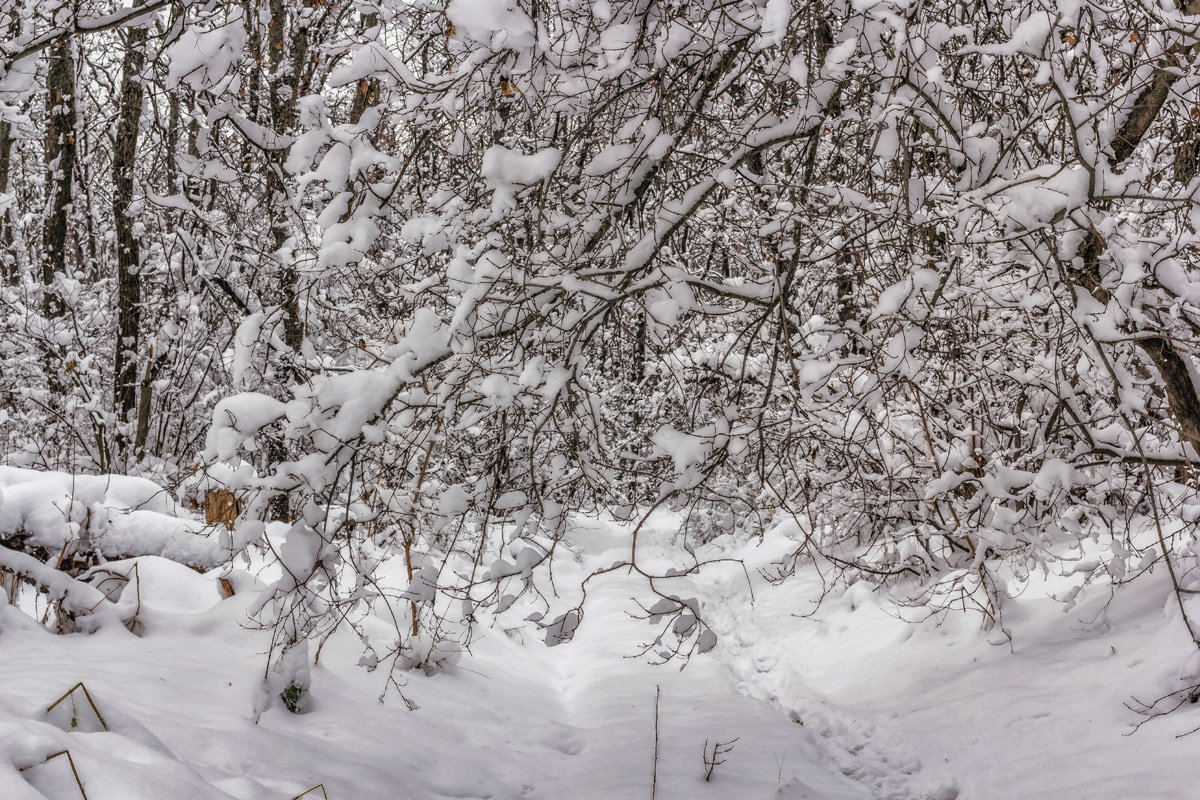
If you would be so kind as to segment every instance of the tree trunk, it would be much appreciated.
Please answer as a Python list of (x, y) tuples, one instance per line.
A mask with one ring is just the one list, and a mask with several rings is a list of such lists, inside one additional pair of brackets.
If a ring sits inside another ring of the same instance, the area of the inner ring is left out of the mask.
[(134, 444), (134, 452), (136, 457), (140, 459), (144, 454), (148, 438), (149, 431), (153, 381), (160, 372), (165, 361), (164, 354), (155, 355), (152, 346), (147, 351), (147, 361), (138, 398), (138, 405)]
[(126, 53), (122, 70), (122, 86), (113, 163), (113, 213), (116, 237), (118, 289), (118, 318), (114, 373), (114, 406), (117, 416), (117, 457), (123, 466), (126, 462), (129, 438), (127, 429), (131, 423), (137, 403), (137, 364), (140, 347), (141, 285), (139, 244), (129, 212), (134, 198), (134, 177), (144, 90), (140, 75), (145, 63), (144, 45), (147, 37), (146, 28), (135, 28), (128, 33)]
[[(69, 273), (66, 265), (68, 222), (68, 213), (72, 202), (76, 149), (75, 66), (70, 37), (63, 37), (49, 47), (47, 53), (48, 58), (44, 160), (46, 171), (46, 202), (43, 233), (42, 282), (43, 286), (42, 314), (50, 321), (64, 316), (65, 305), (56, 287), (56, 273)], [(53, 395), (61, 395), (63, 386), (59, 354), (57, 348), (49, 347), (45, 355), (48, 387)]]
[[(0, 283), (13, 283), (16, 277), (16, 262), (14, 253), (13, 208), (0, 211)], [(0, 120), (0, 193), (8, 193), (11, 170), (11, 157), (14, 140), (11, 122)], [(20, 33), (20, 18), (16, 11), (12, 11), (7, 29), (9, 40), (13, 39)]]
[[(0, 282), (11, 283), (15, 277), (15, 262), (12, 255), (14, 242), (11, 220), (11, 209), (0, 210)], [(11, 155), (13, 140), (10, 122), (0, 120), (0, 194), (7, 193), (9, 189), (9, 179), (11, 167)]]
[[(266, 302), (283, 310), (283, 340), (289, 349), (293, 361), (280, 372), (281, 376), (298, 377), (294, 358), (299, 355), (305, 334), (299, 299), (299, 275), (289, 248), (290, 226), (287, 214), (288, 187), (285, 178), (289, 148), (284, 147), (266, 151), (266, 203), (269, 216), (271, 257), (278, 267), (265, 294)], [(295, 128), (297, 103), (300, 94), (302, 72), (308, 57), (308, 28), (301, 19), (307, 8), (293, 10), (285, 0), (269, 0), (270, 18), (267, 41), (271, 70), (269, 83), (270, 119), (273, 132), (280, 137), (288, 136)], [(291, 521), (287, 495), (273, 497), (269, 511), (274, 520)], [(271, 437), (266, 444), (266, 455), (273, 464), (286, 459), (286, 449), (280, 437)]]
[[(273, 128), (278, 135), (286, 136), (294, 129), (302, 70), (307, 59), (308, 29), (305, 25), (287, 24), (292, 16), (283, 0), (270, 0), (271, 24), (268, 37), (273, 75), (270, 98)], [(284, 341), (294, 353), (298, 353), (304, 338), (304, 325), (299, 306), (298, 274), (292, 259), (285, 251), (289, 238), (289, 227), (286, 215), (287, 188), (284, 179), (286, 163), (290, 148), (279, 148), (268, 153), (267, 191), (271, 216), (271, 233), (274, 255), (280, 267), (277, 283), (278, 301), (285, 311), (284, 326)], [(289, 52), (284, 49), (289, 40), (291, 45)]]
[(62, 38), (48, 49), (47, 94), (46, 104), (47, 122), (44, 157), (46, 168), (47, 196), (42, 277), (46, 290), (43, 302), (43, 312), (49, 319), (62, 316), (64, 309), (61, 297), (51, 289), (57, 272), (66, 273), (66, 249), (69, 209), (72, 199), (75, 162), (75, 66), (69, 38)]

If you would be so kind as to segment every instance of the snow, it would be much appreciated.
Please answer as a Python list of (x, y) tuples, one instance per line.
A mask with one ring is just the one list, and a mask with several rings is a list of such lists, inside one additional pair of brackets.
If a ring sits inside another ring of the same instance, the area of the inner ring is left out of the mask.
[(177, 41), (167, 48), (166, 53), (169, 59), (168, 84), (174, 86), (184, 83), (197, 90), (219, 87), (227, 80), (234, 65), (241, 59), (246, 43), (245, 31), (239, 20), (207, 31), (192, 27), (185, 28)]
[(1053, 165), (1047, 165), (1030, 171), (1002, 188), (990, 193), (990, 197), (998, 201), (996, 211), (1012, 230), (1021, 231), (1039, 228), (1084, 204), (1089, 196), (1089, 175), (1084, 169)]
[(220, 561), (216, 533), (185, 514), (168, 492), (149, 480), (134, 477), (73, 475), (57, 472), (43, 472), (0, 466), (0, 543), (14, 536), (57, 556), (67, 544), (83, 535), (101, 555), (111, 558), (133, 554), (162, 556), (190, 565), (210, 568)]
[(558, 148), (547, 148), (528, 155), (499, 145), (494, 145), (485, 151), (482, 158), (481, 173), (488, 187), (493, 189), (492, 218), (499, 218), (506, 212), (517, 206), (516, 195), (521, 188), (541, 182), (550, 176), (558, 166), (562, 154)]
[[(247, 613), (272, 576), (214, 570), (203, 574), (154, 555), (105, 564), (94, 585), (127, 612), (136, 604), (138, 636), (118, 624), (87, 634), (54, 636), (17, 608), (0, 603), (0, 779), (4, 798), (42, 800), (78, 794), (66, 760), (47, 755), (69, 751), (89, 797), (282, 799), (322, 783), (330, 798), (646, 798), (655, 768), (655, 698), (658, 693), (657, 798), (806, 798), (810, 800), (925, 800), (1182, 798), (1180, 779), (1192, 774), (1194, 739), (1174, 737), (1200, 724), (1191, 708), (1128, 733), (1140, 719), (1123, 704), (1164, 694), (1187, 678), (1188, 644), (1161, 577), (1122, 587), (1084, 587), (1070, 607), (1049, 598), (1071, 579), (1049, 577), (1008, 606), (1005, 623), (1012, 640), (981, 632), (972, 616), (949, 614), (921, 623), (861, 582), (815, 606), (823, 582), (811, 568), (778, 585), (762, 577), (792, 544), (777, 530), (757, 545), (721, 541), (697, 549), (702, 556), (744, 560), (711, 564), (701, 574), (664, 579), (715, 632), (716, 648), (679, 670), (631, 657), (652, 630), (629, 598), (645, 593), (639, 578), (621, 569), (591, 587), (584, 615), (567, 614), (560, 626), (575, 633), (570, 642), (548, 649), (541, 640), (555, 632), (522, 622), (533, 606), (527, 598), (505, 597), (510, 610), (479, 627), (471, 648), (443, 671), (397, 673), (412, 711), (387, 684), (387, 666), (370, 671), (356, 666), (362, 645), (344, 630), (331, 637), (315, 666), (308, 648), (293, 648), (292, 665), (268, 678), (272, 692), (289, 679), (312, 683), (302, 714), (292, 715), (262, 693), (269, 632), (246, 625)], [(605, 518), (578, 518), (569, 526), (554, 578), (561, 587), (576, 585), (589, 571), (629, 556), (629, 526)], [(638, 559), (644, 569), (666, 569), (681, 519), (657, 511), (640, 530)], [(138, 479), (112, 479), (108, 501), (171, 502)], [(59, 484), (64, 477), (3, 469), (5, 491)], [(706, 783), (701, 752), (718, 740), (734, 746)], [(77, 693), (48, 715), (45, 709), (81, 680), (97, 704), (107, 732)], [(540, 553), (528, 546), (492, 569), (516, 573)], [(403, 566), (389, 564), (381, 578), (402, 584)], [(389, 626), (372, 617), (365, 624), (381, 638)], [(669, 614), (665, 599), (651, 610)], [(236, 590), (227, 598), (221, 576)]]
[(533, 22), (514, 0), (451, 0), (446, 7), (446, 17), (460, 33), (495, 50), (506, 49), (520, 50), (532, 47), (536, 42), (536, 33)]
[(759, 40), (756, 44), (756, 49), (781, 45), (786, 34), (791, 13), (789, 0), (768, 0), (761, 12), (762, 16), (762, 27)]
[(285, 410), (285, 404), (267, 395), (257, 392), (246, 392), (223, 399), (214, 408), (214, 423), (207, 436), (207, 447), (219, 460), (228, 460), (236, 455), (238, 447), (260, 429), (282, 416)]

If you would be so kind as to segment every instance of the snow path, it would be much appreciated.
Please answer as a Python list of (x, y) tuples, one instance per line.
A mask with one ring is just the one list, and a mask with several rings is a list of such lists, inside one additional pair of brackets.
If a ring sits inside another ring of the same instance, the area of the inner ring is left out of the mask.
[(803, 676), (814, 671), (813, 660), (829, 656), (801, 646), (784, 632), (790, 629), (815, 627), (816, 623), (793, 616), (791, 609), (802, 605), (785, 601), (788, 595), (798, 600), (803, 596), (790, 588), (781, 593), (765, 581), (757, 581), (756, 592), (760, 599), (783, 594), (784, 602), (751, 604), (743, 573), (730, 573), (713, 590), (719, 599), (709, 604), (709, 620), (725, 644), (718, 654), (733, 677), (736, 691), (784, 709), (813, 734), (825, 758), (847, 776), (864, 786), (876, 800), (954, 800), (959, 797), (958, 784), (941, 769), (926, 769), (916, 751), (901, 732), (881, 718), (882, 712), (860, 705), (853, 713), (834, 705), (810, 689)]

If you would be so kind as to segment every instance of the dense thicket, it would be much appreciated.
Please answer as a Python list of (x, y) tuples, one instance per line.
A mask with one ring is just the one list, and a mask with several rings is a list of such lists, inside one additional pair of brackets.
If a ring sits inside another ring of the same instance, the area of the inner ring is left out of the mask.
[[(131, 11), (100, 0), (12, 0), (0, 84), (0, 234), (6, 247), (2, 296), (5, 459), (48, 467), (150, 474), (189, 486), (200, 468), (244, 501), (229, 553), (264, 545), (264, 520), (287, 522), (283, 578), (261, 605), (287, 648), (389, 594), (372, 581), (378, 560), (403, 553), (412, 575), (406, 638), (447, 617), (511, 601), (552, 557), (573, 511), (602, 509), (633, 519), (665, 504), (686, 512), (678, 567), (661, 575), (639, 563), (636, 528), (621, 568), (643, 573), (668, 654), (712, 646), (701, 609), (672, 591), (672, 576), (700, 570), (690, 544), (723, 536), (794, 535), (796, 550), (777, 575), (810, 556), (849, 580), (878, 581), (915, 606), (975, 608), (995, 623), (1031, 568), (1062, 568), (1090, 539), (1107, 546), (1077, 569), (1122, 581), (1164, 560), (1178, 591), (1189, 592), (1200, 419), (1195, 353), (1200, 314), (1196, 260), (1200, 10), (1148, 2), (849, 2), (601, 0), (158, 1)], [(570, 639), (586, 604), (546, 596), (546, 639)]]

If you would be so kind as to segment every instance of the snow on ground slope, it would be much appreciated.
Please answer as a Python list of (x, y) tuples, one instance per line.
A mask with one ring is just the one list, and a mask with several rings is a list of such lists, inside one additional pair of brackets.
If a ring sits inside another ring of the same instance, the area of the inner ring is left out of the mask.
[[(419, 707), (409, 712), (393, 690), (379, 703), (386, 676), (354, 667), (360, 650), (351, 636), (332, 638), (314, 674), (312, 709), (296, 716), (274, 707), (254, 722), (253, 708), (265, 664), (267, 633), (242, 627), (254, 580), (243, 575), (236, 596), (224, 599), (216, 580), (155, 556), (137, 559), (142, 593), (141, 637), (112, 626), (92, 635), (53, 636), (15, 608), (0, 606), (0, 798), (60, 800), (80, 794), (64, 758), (42, 759), (68, 749), (91, 799), (210, 798), (286, 800), (321, 782), (332, 800), (430, 798), (650, 798), (653, 767), (655, 692), (661, 689), (657, 797), (930, 800), (1009, 798), (1190, 798), (1197, 738), (1173, 738), (1200, 723), (1200, 711), (1159, 720), (1126, 737), (1137, 718), (1121, 705), (1130, 695), (1168, 692), (1187, 653), (1177, 621), (1164, 614), (1164, 587), (1145, 582), (1116, 593), (1105, 622), (1094, 599), (1065, 615), (1060, 604), (1030, 596), (1011, 608), (1012, 647), (990, 645), (969, 617), (918, 626), (899, 620), (879, 598), (856, 586), (808, 619), (820, 581), (805, 573), (776, 588), (754, 570), (778, 554), (770, 544), (726, 553), (745, 557), (755, 594), (752, 604), (745, 571), (733, 564), (713, 567), (690, 584), (720, 636), (718, 647), (681, 670), (630, 658), (651, 628), (629, 616), (639, 583), (618, 573), (590, 590), (586, 616), (573, 642), (547, 649), (535, 629), (516, 627), (509, 618), (483, 629), (451, 674), (404, 673), (406, 697)], [(555, 573), (564, 586), (628, 546), (615, 525), (581, 520)], [(79, 680), (86, 684), (111, 730), (105, 733), (76, 694), (49, 716), (44, 709)], [(707, 783), (701, 756), (705, 742), (738, 740)], [(673, 519), (664, 515), (642, 534), (647, 559), (672, 536)]]

